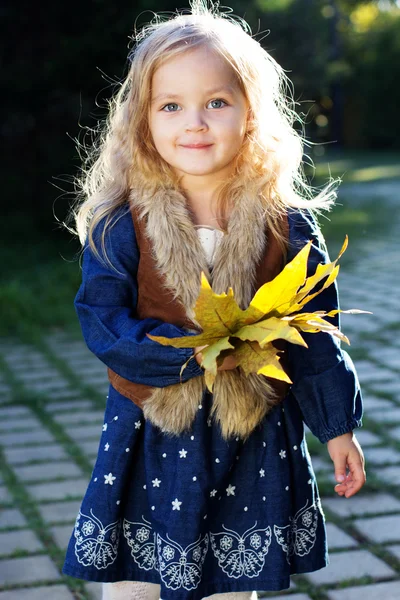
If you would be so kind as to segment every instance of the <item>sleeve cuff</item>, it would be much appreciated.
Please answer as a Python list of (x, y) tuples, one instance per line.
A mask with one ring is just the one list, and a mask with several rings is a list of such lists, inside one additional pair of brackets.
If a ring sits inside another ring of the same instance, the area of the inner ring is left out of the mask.
[(335, 365), (329, 369), (317, 374), (303, 376), (293, 387), (292, 391), (302, 412), (304, 421), (312, 432), (322, 443), (348, 432), (362, 425), (362, 396), (356, 372), (352, 360), (346, 352), (342, 351), (342, 359)]
[(334, 430), (329, 430), (319, 435), (318, 438), (321, 443), (325, 443), (332, 439), (345, 434), (353, 431), (353, 430), (362, 426), (362, 419), (356, 419), (354, 418), (338, 427)]

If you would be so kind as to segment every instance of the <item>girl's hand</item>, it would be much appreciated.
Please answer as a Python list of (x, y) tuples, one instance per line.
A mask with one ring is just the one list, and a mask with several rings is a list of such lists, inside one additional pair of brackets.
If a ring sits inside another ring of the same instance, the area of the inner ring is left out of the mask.
[[(230, 370), (236, 368), (237, 364), (236, 363), (236, 359), (232, 356), (227, 356), (224, 360), (222, 364), (216, 369), (219, 371), (226, 370)], [(196, 360), (199, 365), (201, 365), (203, 358), (203, 354), (202, 356), (201, 350), (208, 346), (202, 346), (200, 347), (196, 347), (194, 348), (194, 352), (196, 355)]]
[[(328, 451), (334, 464), (336, 481), (341, 482), (334, 487), (339, 496), (344, 496), (348, 498), (356, 494), (362, 488), (366, 481), (365, 462), (363, 452), (359, 443), (353, 432), (349, 432), (328, 441), (327, 444)], [(349, 474), (346, 473), (346, 468), (348, 468)]]

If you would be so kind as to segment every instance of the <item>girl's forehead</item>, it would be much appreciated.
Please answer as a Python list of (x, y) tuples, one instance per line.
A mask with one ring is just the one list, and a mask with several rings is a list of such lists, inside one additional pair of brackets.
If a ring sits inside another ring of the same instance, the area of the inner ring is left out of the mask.
[(154, 71), (152, 79), (152, 89), (155, 94), (157, 89), (167, 87), (171, 89), (178, 87), (184, 89), (192, 86), (207, 89), (213, 87), (217, 84), (221, 87), (229, 87), (231, 92), (235, 91), (239, 88), (236, 73), (230, 64), (220, 55), (215, 50), (205, 47), (200, 47), (181, 52), (174, 56), (164, 59)]

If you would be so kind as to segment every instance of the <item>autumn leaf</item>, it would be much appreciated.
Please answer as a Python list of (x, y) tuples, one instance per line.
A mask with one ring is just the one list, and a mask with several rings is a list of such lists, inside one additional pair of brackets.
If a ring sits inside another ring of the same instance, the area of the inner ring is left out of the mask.
[(284, 370), (280, 363), (278, 355), (278, 350), (270, 343), (261, 348), (258, 343), (249, 341), (244, 341), (235, 347), (234, 355), (238, 363), (247, 375), (253, 372), (284, 381), (292, 383), (290, 379)]
[[(348, 240), (347, 236), (336, 260), (326, 264), (318, 264), (314, 275), (307, 278), (307, 267), (312, 241), (308, 242), (274, 279), (260, 287), (255, 294), (246, 310), (242, 310), (236, 302), (232, 288), (227, 293), (215, 294), (202, 271), (200, 291), (194, 309), (196, 319), (202, 330), (200, 334), (174, 338), (169, 338), (145, 334), (151, 339), (163, 345), (169, 345), (179, 348), (205, 346), (202, 351), (202, 364), (207, 387), (211, 392), (218, 373), (218, 359), (222, 353), (235, 356), (236, 363), (246, 374), (255, 373), (291, 383), (280, 362), (280, 351), (272, 343), (279, 339), (306, 347), (308, 347), (300, 332), (329, 334), (349, 344), (348, 338), (334, 325), (327, 319), (339, 313), (356, 314), (369, 312), (358, 309), (323, 311), (317, 311), (310, 313), (300, 312), (307, 303), (318, 295), (336, 280), (339, 270), (337, 262), (347, 248)], [(193, 356), (182, 366), (181, 374)], [(316, 292), (315, 287), (322, 282)]]

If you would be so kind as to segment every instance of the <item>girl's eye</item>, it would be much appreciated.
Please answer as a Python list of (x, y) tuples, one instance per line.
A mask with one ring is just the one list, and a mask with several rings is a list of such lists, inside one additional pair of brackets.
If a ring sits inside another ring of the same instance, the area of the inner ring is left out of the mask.
[(178, 110), (178, 105), (175, 103), (170, 103), (166, 105), (162, 108), (163, 111), (168, 112), (176, 112), (177, 108)]
[(216, 109), (221, 108), (222, 108), (222, 105), (226, 105), (227, 104), (224, 100), (220, 99), (216, 99), (209, 102), (211, 103), (208, 104), (212, 105), (211, 107)]

